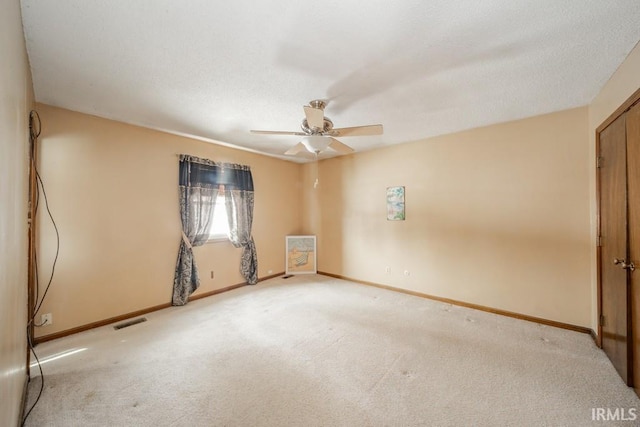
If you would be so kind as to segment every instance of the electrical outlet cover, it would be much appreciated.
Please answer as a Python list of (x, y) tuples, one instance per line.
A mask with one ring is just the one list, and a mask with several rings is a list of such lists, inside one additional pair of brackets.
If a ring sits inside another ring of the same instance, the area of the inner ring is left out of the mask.
[(52, 325), (53, 324), (52, 315), (51, 313), (46, 313), (48, 314), (43, 314), (41, 317), (41, 326), (50, 325)]

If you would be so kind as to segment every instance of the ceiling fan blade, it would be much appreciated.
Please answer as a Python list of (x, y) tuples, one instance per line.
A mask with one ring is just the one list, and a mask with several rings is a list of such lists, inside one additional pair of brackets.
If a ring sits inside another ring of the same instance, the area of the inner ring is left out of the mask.
[(341, 142), (334, 138), (330, 137), (330, 142), (328, 146), (337, 152), (341, 154), (347, 154), (351, 153), (355, 151), (354, 149)]
[(331, 130), (330, 134), (333, 136), (343, 137), (350, 136), (360, 136), (379, 135), (383, 135), (383, 127), (380, 123), (376, 125), (371, 125), (361, 126), (342, 128), (335, 128)]
[(303, 143), (301, 142), (300, 142), (288, 150), (283, 154), (288, 155), (295, 155), (301, 152), (301, 151), (305, 151), (307, 150)]
[(302, 132), (282, 131), (276, 131), (256, 130), (250, 130), (251, 133), (259, 134), (276, 135), (290, 135), (301, 136), (305, 136), (306, 134)]
[(313, 129), (314, 128), (320, 129), (320, 130), (324, 129), (324, 110), (320, 109), (309, 106), (303, 106), (308, 126)]

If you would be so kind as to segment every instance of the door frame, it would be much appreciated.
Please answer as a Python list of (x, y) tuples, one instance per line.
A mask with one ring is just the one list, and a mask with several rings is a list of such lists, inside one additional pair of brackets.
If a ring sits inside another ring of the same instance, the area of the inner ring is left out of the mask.
[(596, 244), (597, 290), (597, 326), (596, 343), (599, 348), (602, 348), (602, 327), (601, 323), (602, 313), (602, 273), (601, 269), (602, 261), (600, 240), (601, 236), (601, 214), (600, 210), (601, 194), (601, 190), (600, 175), (598, 171), (598, 165), (600, 149), (600, 136), (601, 132), (638, 102), (640, 102), (640, 87), (602, 123), (596, 128), (595, 143), (595, 155), (596, 179), (596, 187), (595, 191), (596, 199), (596, 235), (597, 240)]

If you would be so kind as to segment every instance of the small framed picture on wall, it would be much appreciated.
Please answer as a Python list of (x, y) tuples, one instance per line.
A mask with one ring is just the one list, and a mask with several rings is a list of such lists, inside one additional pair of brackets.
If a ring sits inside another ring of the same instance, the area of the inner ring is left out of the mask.
[(394, 221), (405, 221), (405, 186), (396, 186), (394, 187), (387, 187), (386, 195), (387, 209), (387, 220)]

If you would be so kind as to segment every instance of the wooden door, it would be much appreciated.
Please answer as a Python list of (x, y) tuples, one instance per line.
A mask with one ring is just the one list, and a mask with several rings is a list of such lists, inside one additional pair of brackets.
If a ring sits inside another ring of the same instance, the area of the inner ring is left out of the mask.
[[(640, 104), (636, 104), (626, 114), (627, 163), (628, 203), (629, 256), (630, 260), (636, 267), (640, 269)], [(628, 271), (631, 286), (632, 352), (632, 367), (633, 383), (636, 393), (640, 393), (640, 282), (639, 271)]]
[(624, 113), (600, 133), (599, 155), (600, 205), (600, 222), (601, 244), (600, 268), (602, 293), (601, 302), (602, 347), (616, 369), (626, 383), (631, 385), (630, 329), (631, 313), (627, 275), (627, 271), (621, 267), (621, 260), (628, 260), (627, 207), (626, 125)]

